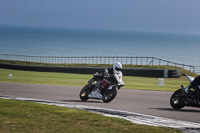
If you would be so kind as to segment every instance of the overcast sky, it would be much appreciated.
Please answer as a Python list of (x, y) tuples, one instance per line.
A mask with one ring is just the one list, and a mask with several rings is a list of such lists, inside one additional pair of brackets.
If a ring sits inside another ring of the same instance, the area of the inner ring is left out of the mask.
[(77, 28), (96, 29), (123, 30), (142, 31), (165, 32), (195, 33), (200, 34), (200, 0), (0, 0), (0, 25), (14, 25), (27, 26), (58, 27)]

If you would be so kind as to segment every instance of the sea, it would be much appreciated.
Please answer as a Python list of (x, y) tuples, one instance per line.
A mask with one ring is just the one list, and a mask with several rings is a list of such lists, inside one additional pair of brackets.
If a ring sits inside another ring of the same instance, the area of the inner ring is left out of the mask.
[(148, 32), (108, 30), (81, 29), (65, 28), (55, 28), (33, 27), (24, 27), (0, 26), (0, 54), (12, 54), (34, 56), (59, 56), (63, 57), (74, 56), (115, 56), (150, 57), (154, 57), (173, 62), (183, 64), (189, 65), (200, 66), (200, 35), (190, 34), (166, 33)]

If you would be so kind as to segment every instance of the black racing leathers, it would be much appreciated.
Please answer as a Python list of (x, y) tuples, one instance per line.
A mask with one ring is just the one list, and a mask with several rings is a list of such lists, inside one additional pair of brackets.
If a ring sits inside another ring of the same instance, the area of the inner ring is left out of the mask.
[(191, 82), (190, 87), (192, 87), (194, 89), (199, 89), (200, 83), (200, 76), (198, 76)]
[(115, 84), (119, 83), (118, 82), (114, 75), (113, 67), (107, 67), (109, 68), (105, 69), (104, 74), (104, 78), (110, 82)]
[(190, 84), (189, 88), (193, 88), (194, 89), (194, 93), (199, 99), (200, 97), (200, 76), (197, 76)]

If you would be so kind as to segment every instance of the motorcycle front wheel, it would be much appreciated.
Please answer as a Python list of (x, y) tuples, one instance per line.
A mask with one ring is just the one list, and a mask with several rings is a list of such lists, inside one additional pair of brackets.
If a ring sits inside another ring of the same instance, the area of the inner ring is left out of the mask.
[(90, 88), (89, 90), (88, 86), (84, 86), (80, 92), (79, 96), (82, 101), (85, 101), (89, 99), (88, 95), (90, 94)]
[(182, 95), (182, 91), (183, 90), (179, 89), (173, 93), (170, 99), (170, 105), (175, 109), (180, 109), (184, 107), (185, 107), (184, 99), (184, 95)]
[(112, 87), (112, 89), (111, 90), (107, 89), (105, 91), (102, 97), (102, 99), (104, 103), (108, 103), (112, 101), (116, 96), (118, 92), (118, 89), (116, 87)]

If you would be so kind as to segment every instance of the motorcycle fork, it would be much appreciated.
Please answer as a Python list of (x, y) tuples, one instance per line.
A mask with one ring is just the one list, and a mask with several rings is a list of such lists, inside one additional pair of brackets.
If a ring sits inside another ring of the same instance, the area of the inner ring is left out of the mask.
[(182, 92), (181, 96), (186, 96), (187, 99), (188, 97), (188, 95), (185, 91), (183, 86), (181, 84), (181, 92)]
[(90, 91), (90, 92), (94, 89), (95, 85), (95, 83), (93, 82), (91, 82), (86, 85)]

